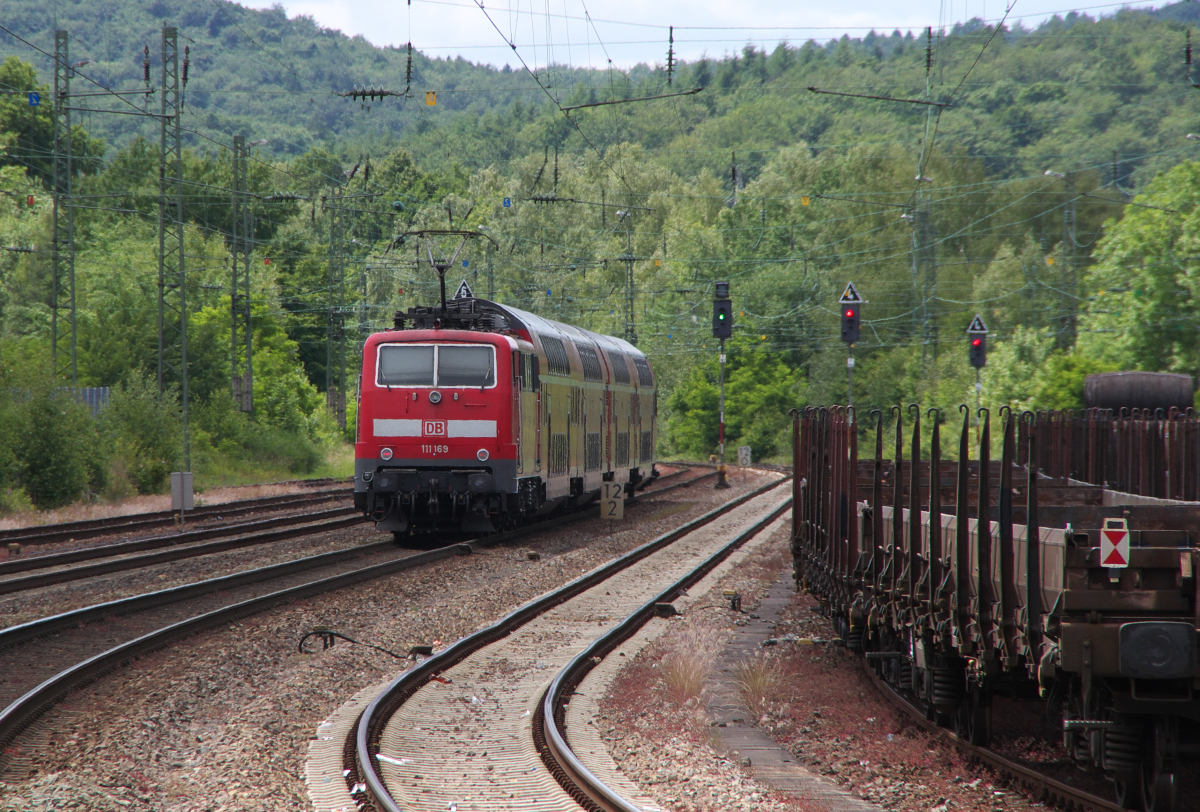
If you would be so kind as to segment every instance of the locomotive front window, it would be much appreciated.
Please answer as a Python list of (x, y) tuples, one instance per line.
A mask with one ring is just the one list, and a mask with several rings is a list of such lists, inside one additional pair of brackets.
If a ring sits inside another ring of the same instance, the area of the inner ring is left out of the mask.
[(455, 346), (443, 345), (438, 347), (438, 386), (488, 387), (494, 384), (493, 348), (489, 346)]
[(377, 385), (383, 387), (491, 387), (495, 385), (495, 361), (494, 348), (489, 345), (388, 344), (379, 347), (377, 366)]
[(378, 371), (378, 386), (434, 386), (434, 347), (417, 345), (388, 345), (380, 348)]

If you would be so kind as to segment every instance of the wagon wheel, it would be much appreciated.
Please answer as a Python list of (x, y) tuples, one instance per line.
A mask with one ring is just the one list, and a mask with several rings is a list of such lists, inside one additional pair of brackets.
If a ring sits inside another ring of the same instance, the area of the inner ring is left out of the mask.
[(1148, 751), (1143, 761), (1142, 778), (1142, 793), (1146, 812), (1175, 812), (1177, 805), (1177, 782), (1175, 772), (1178, 736), (1178, 720), (1170, 717), (1159, 717), (1156, 721), (1148, 742)]
[(991, 729), (991, 708), (990, 697), (982, 689), (972, 688), (954, 713), (955, 732), (958, 737), (969, 744), (984, 747), (990, 743)]

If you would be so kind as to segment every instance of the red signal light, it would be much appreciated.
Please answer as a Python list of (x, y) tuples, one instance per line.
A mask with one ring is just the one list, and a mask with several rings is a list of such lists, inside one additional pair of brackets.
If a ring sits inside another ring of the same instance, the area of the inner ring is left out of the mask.
[(977, 347), (981, 345), (982, 342), (980, 338), (976, 338), (972, 340), (972, 345)]
[(850, 318), (854, 316), (854, 314), (853, 310), (847, 310), (845, 316), (846, 314), (846, 317)]

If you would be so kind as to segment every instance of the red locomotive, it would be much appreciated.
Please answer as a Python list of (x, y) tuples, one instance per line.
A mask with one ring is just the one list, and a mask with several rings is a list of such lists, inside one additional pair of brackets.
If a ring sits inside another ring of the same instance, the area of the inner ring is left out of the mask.
[(584, 505), (596, 498), (603, 481), (624, 482), (628, 493), (658, 475), (654, 468), (657, 402), (654, 376), (645, 355), (629, 343), (478, 298), (464, 298), (396, 314), (394, 329), (372, 335), (365, 342), (358, 392), (355, 487), (355, 505), (382, 530), (399, 536), (420, 532), (491, 532), (512, 528), (528, 517)]

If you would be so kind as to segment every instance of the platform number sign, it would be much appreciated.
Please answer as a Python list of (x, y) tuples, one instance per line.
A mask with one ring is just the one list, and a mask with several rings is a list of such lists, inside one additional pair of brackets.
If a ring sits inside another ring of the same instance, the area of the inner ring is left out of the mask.
[(512, 204), (511, 198), (505, 197), (503, 200), (503, 208), (510, 208)]
[(1130, 554), (1130, 533), (1125, 519), (1106, 519), (1100, 534), (1100, 562), (1102, 566), (1112, 568), (1121, 568), (1129, 566)]
[(621, 520), (624, 516), (624, 484), (616, 482), (602, 482), (601, 518), (605, 520)]
[(30, 107), (35, 107), (40, 105), (40, 94), (37, 92), (28, 92), (28, 102)]

